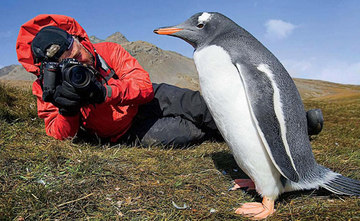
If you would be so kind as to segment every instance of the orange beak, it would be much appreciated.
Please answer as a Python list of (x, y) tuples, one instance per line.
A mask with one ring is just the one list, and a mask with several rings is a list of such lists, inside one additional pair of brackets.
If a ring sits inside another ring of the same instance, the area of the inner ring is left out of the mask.
[(154, 30), (154, 33), (162, 35), (169, 35), (177, 32), (182, 30), (184, 29), (178, 28), (162, 28)]

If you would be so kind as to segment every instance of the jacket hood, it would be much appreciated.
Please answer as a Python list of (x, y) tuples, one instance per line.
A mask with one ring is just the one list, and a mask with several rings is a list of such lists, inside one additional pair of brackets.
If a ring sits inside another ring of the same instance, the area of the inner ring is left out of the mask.
[(34, 59), (32, 54), (31, 45), (32, 42), (37, 33), (43, 28), (47, 26), (55, 26), (60, 28), (66, 31), (70, 34), (78, 37), (81, 44), (95, 57), (95, 53), (94, 48), (87, 34), (83, 28), (79, 24), (76, 20), (70, 17), (62, 15), (48, 14), (43, 14), (35, 17), (22, 25), (20, 28), (19, 34), (16, 43), (16, 49), (18, 60), (27, 71), (37, 75), (41, 74), (39, 69), (40, 63), (34, 63)]

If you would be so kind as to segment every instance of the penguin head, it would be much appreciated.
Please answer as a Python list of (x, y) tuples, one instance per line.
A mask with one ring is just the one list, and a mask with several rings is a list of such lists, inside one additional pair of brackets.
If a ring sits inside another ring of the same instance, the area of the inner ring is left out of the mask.
[(180, 38), (184, 40), (190, 44), (196, 49), (201, 47), (209, 43), (213, 39), (217, 37), (220, 32), (224, 32), (227, 26), (228, 26), (226, 21), (233, 22), (223, 15), (219, 13), (213, 12), (201, 12), (196, 14), (195, 14), (183, 23), (173, 26), (164, 27), (154, 30), (154, 33), (162, 35), (167, 35), (176, 37)]

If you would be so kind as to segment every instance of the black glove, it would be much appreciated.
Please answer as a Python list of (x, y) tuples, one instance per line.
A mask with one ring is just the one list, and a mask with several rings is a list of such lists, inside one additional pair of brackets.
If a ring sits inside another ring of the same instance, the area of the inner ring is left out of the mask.
[(65, 81), (63, 81), (62, 84), (57, 86), (53, 97), (53, 102), (52, 102), (55, 106), (59, 108), (59, 113), (65, 116), (74, 116), (78, 113), (79, 113), (80, 108), (83, 104), (81, 96), (77, 93), (75, 89), (72, 85)]
[(94, 103), (99, 104), (104, 102), (106, 97), (106, 89), (101, 82), (100, 82), (94, 77), (93, 76), (90, 86), (89, 99), (89, 103), (94, 104)]

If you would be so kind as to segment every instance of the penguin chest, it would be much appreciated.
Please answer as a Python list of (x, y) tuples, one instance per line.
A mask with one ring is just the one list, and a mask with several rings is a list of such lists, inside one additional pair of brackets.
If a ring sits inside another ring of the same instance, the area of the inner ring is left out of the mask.
[(253, 121), (243, 82), (235, 65), (233, 64), (229, 55), (224, 49), (218, 46), (213, 45), (194, 52), (194, 59), (199, 75), (199, 80), (202, 94), (215, 121), (217, 126), (231, 150), (238, 165), (256, 182), (261, 180), (259, 176), (264, 178), (269, 175), (273, 175), (274, 167), (259, 136), (255, 125)]

